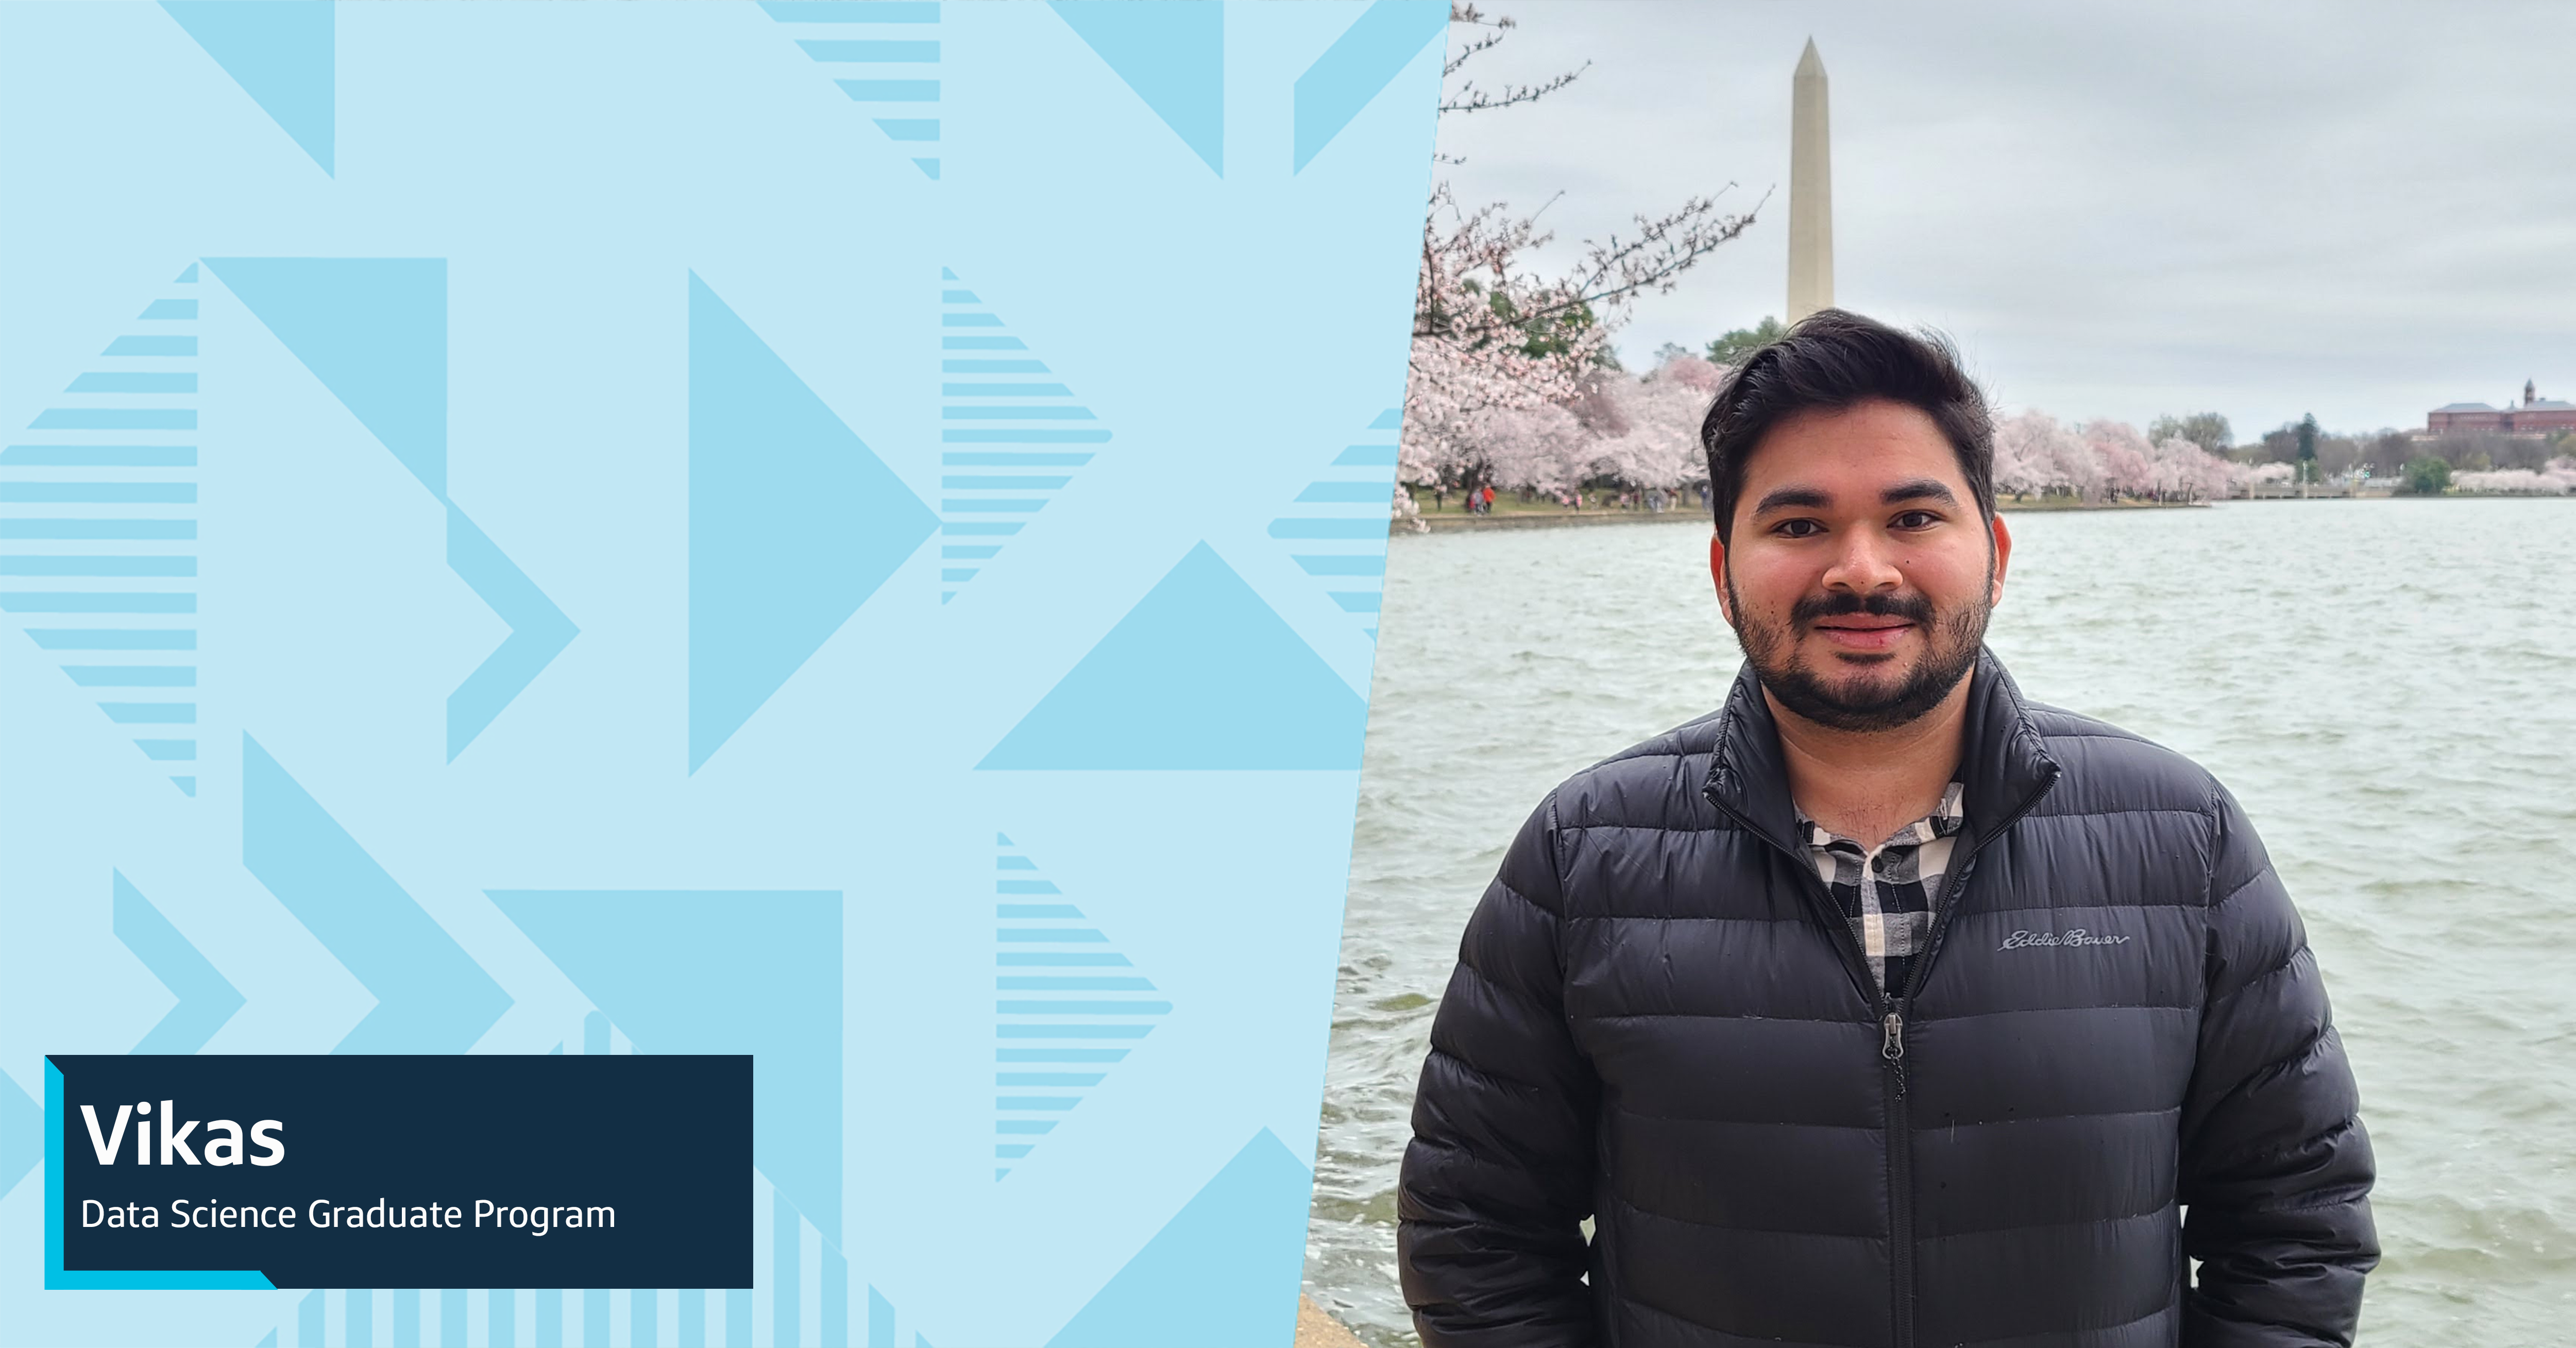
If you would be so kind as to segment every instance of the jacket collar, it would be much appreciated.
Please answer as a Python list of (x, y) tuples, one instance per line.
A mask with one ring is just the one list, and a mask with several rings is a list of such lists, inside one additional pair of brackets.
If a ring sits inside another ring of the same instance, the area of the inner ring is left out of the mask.
[[(1964, 787), (1965, 835), (1974, 851), (2020, 816), (2056, 781), (2063, 768), (2046, 750), (2017, 686), (1989, 648), (1981, 648), (1967, 703), (1959, 778)], [(1801, 847), (1794, 803), (1788, 789), (1776, 723), (1749, 660), (1741, 669), (1723, 708), (1705, 794), (1713, 804), (1774, 844), (1797, 855)]]

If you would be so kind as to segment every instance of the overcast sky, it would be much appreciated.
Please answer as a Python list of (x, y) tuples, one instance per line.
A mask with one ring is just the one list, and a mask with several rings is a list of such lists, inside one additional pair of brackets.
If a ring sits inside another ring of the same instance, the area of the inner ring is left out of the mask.
[(1739, 210), (1772, 191), (1753, 228), (1694, 267), (1675, 293), (1641, 300), (1618, 345), (1633, 370), (1668, 340), (1691, 346), (1784, 309), (1792, 69), (1811, 35), (1830, 77), (1836, 301), (1845, 308), (1951, 333), (1996, 401), (2076, 419), (2219, 410), (2243, 440), (2311, 411), (2327, 429), (2422, 428), (2427, 409), (2456, 400), (2499, 402), (2533, 378), (2543, 395), (2576, 399), (2576, 4), (2164, 3), (2119, 8), (2047, 3), (1752, 5), (1679, 0), (1494, 0), (1519, 28), (1467, 69), (1485, 83), (1538, 79), (1590, 59), (1580, 80), (1537, 105), (1443, 118), (1441, 148), (1467, 162), (1440, 168), (1466, 205), (1501, 198), (1527, 208), (1564, 192), (1541, 219), (1559, 234), (1542, 262), (1571, 262), (1584, 240), (1731, 181)]

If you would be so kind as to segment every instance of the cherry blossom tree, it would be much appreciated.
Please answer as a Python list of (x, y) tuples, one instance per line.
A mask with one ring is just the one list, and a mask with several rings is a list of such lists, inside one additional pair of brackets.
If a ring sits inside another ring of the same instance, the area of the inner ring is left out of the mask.
[[(1586, 377), (1613, 364), (1608, 341), (1639, 294), (1669, 292), (1696, 261), (1740, 235), (1753, 221), (1752, 209), (1736, 215), (1719, 210), (1718, 193), (1691, 196), (1662, 214), (1634, 216), (1634, 231), (1588, 241), (1581, 261), (1563, 275), (1540, 275), (1528, 256), (1554, 237), (1538, 225), (1538, 212), (1520, 214), (1501, 201), (1463, 210), (1445, 180), (1434, 185), (1425, 222), (1399, 471), (1403, 483), (1476, 482), (1497, 456), (1475, 442), (1486, 429), (1527, 437), (1555, 424), (1543, 416), (1534, 422), (1496, 421), (1489, 415), (1570, 404), (1587, 395)], [(1473, 58), (1501, 43), (1513, 21), (1462, 2), (1451, 6), (1452, 31), (1463, 32), (1444, 68), (1443, 115), (1462, 115), (1533, 103), (1573, 82), (1588, 66), (1534, 84), (1484, 89), (1461, 73)], [(1517, 448), (1501, 457), (1521, 466), (1538, 462)]]

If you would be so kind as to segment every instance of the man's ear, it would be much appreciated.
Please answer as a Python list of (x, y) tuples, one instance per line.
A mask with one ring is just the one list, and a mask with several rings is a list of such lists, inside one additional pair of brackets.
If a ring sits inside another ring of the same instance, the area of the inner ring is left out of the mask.
[(1726, 545), (1720, 537), (1712, 533), (1710, 548), (1710, 571), (1716, 591), (1721, 614), (1731, 628), (1735, 622), (1731, 609), (1725, 571), (1726, 557)]
[(2001, 514), (1997, 513), (1990, 519), (1994, 553), (1989, 600), (1990, 607), (2000, 602), (2012, 546), (2011, 534)]

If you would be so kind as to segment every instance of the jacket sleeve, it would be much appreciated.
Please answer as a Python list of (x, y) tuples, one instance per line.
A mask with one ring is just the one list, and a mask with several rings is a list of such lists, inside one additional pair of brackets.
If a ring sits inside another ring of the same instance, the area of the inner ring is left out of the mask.
[(2366, 1198), (2375, 1174), (2369, 1141), (2358, 1119), (2356, 1088), (2299, 915), (2236, 800), (2213, 785), (2216, 828), (2205, 955), (2206, 990), (2195, 1065), (2181, 1117), (2180, 1200), (2187, 1207), (2184, 1252), (2201, 1263), (2185, 1306), (2185, 1348), (2282, 1348), (2351, 1344), (2365, 1280), (2380, 1254)]
[(1596, 1333), (1581, 1222), (1590, 1215), (1596, 1078), (1572, 1037), (1563, 1004), (1562, 897), (1554, 845), (1554, 796), (1524, 825), (1468, 923), (1459, 960), (1436, 1016), (1412, 1114), (1414, 1136), (1403, 1159), (1398, 1199), (1398, 1254), (1402, 1286), (1425, 1348), (1567, 1347), (1593, 1343)]

